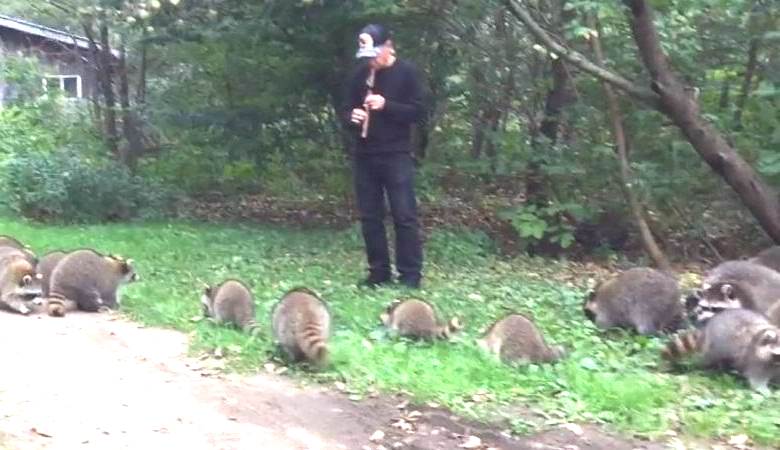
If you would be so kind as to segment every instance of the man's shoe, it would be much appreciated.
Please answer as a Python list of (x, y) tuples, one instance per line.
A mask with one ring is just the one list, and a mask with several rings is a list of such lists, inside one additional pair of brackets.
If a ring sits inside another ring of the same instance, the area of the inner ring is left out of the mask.
[(387, 284), (391, 282), (391, 276), (381, 277), (370, 276), (358, 282), (356, 286), (360, 287), (375, 288), (380, 285)]
[(398, 281), (402, 285), (408, 288), (415, 289), (419, 289), (420, 287), (420, 278), (400, 277)]

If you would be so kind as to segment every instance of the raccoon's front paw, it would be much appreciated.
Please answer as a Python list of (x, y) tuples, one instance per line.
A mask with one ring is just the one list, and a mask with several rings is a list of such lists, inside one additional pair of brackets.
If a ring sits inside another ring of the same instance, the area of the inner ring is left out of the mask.
[(107, 306), (100, 306), (97, 310), (98, 313), (111, 313), (112, 311), (112, 309)]
[(32, 310), (25, 305), (23, 304), (17, 308), (18, 312), (22, 314), (22, 315), (26, 315), (30, 313), (31, 311)]

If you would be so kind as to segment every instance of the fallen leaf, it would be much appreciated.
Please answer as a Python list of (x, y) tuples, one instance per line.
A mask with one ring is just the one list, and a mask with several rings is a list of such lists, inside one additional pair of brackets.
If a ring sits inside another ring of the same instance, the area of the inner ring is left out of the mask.
[(465, 441), (458, 446), (460, 448), (472, 449), (476, 449), (482, 446), (482, 442), (481, 439), (475, 436), (468, 436)]
[(737, 448), (745, 448), (749, 441), (749, 437), (748, 436), (744, 434), (739, 434), (741, 435), (737, 435), (733, 436), (729, 439), (728, 444), (733, 446)]
[(572, 423), (566, 423), (561, 425), (561, 427), (570, 431), (574, 434), (578, 436), (580, 436), (584, 433), (582, 427), (576, 424)]
[(374, 442), (378, 442), (382, 440), (384, 438), (385, 434), (382, 430), (377, 430), (369, 437), (369, 441)]

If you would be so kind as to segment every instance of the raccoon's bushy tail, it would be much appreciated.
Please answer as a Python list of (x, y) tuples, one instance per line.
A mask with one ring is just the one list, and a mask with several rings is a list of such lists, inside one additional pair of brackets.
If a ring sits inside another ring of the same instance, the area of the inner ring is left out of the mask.
[(49, 316), (56, 317), (63, 317), (70, 311), (77, 309), (75, 302), (67, 299), (63, 296), (58, 294), (51, 294), (46, 300), (46, 309)]
[(695, 330), (674, 336), (661, 352), (662, 358), (668, 361), (672, 361), (680, 359), (685, 356), (698, 352), (701, 348), (703, 333), (701, 330)]
[(242, 327), (244, 332), (248, 333), (252, 338), (258, 337), (262, 337), (264, 334), (262, 329), (260, 325), (255, 321), (251, 320)]
[(454, 334), (463, 329), (463, 325), (459, 321), (458, 317), (453, 317), (447, 324), (440, 327), (435, 334), (436, 337), (442, 339), (448, 339)]
[(326, 364), (328, 359), (327, 337), (324, 332), (322, 324), (317, 321), (305, 321), (297, 332), (296, 337), (299, 347), (308, 360), (319, 366)]

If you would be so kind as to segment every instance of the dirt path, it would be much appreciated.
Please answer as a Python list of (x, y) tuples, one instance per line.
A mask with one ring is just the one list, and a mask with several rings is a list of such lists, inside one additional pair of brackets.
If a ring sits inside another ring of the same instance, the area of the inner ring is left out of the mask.
[[(159, 449), (168, 448), (205, 449), (328, 450), (335, 449), (456, 449), (472, 435), (478, 435), (484, 445), (464, 448), (483, 448), (551, 450), (608, 449), (659, 449), (663, 446), (615, 439), (589, 428), (578, 434), (564, 428), (522, 440), (508, 440), (499, 433), (472, 427), (438, 410), (424, 409), (421, 416), (399, 421), (408, 412), (397, 409), (398, 399), (373, 399), (356, 403), (341, 395), (318, 388), (302, 388), (283, 378), (261, 374), (250, 377), (228, 376), (203, 376), (198, 360), (186, 357), (187, 336), (173, 331), (147, 328), (104, 314), (74, 314), (64, 319), (29, 317), (0, 313), (0, 340), (3, 344), (3, 361), (0, 370), (0, 449)], [(386, 434), (378, 443), (368, 440), (378, 429)]]

